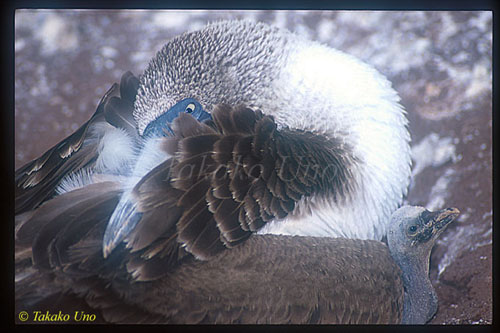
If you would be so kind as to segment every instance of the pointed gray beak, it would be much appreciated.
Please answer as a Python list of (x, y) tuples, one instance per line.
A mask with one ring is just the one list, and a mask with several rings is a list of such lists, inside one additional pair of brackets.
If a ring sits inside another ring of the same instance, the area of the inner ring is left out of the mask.
[(419, 243), (425, 243), (431, 240), (435, 240), (446, 228), (449, 224), (457, 218), (460, 212), (457, 208), (447, 208), (434, 212), (424, 211), (421, 216), (421, 219), (423, 219), (424, 227), (416, 238), (412, 241), (412, 245)]
[(434, 213), (435, 215), (432, 220), (433, 220), (433, 224), (435, 228), (435, 229), (440, 230), (446, 228), (446, 226), (456, 219), (460, 213), (460, 211), (456, 208), (448, 208), (441, 210)]

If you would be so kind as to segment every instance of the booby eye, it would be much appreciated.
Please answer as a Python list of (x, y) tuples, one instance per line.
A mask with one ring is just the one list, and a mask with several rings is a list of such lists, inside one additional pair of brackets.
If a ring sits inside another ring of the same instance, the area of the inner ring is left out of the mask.
[(190, 105), (189, 103), (185, 109), (185, 112), (189, 113), (193, 113), (196, 107), (194, 103), (190, 103)]
[(410, 225), (412, 226), (408, 227), (407, 231), (409, 235), (414, 235), (416, 233), (417, 229), (418, 229), (416, 225)]

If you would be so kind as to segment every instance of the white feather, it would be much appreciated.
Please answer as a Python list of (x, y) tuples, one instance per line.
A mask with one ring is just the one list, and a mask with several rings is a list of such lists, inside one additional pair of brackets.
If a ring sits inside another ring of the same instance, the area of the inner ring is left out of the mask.
[(95, 144), (96, 140), (98, 143), (96, 164), (91, 168), (84, 168), (70, 174), (61, 180), (56, 190), (59, 195), (97, 182), (108, 181), (108, 180), (124, 182), (129, 174), (137, 156), (137, 148), (132, 138), (124, 130), (117, 128), (105, 123), (96, 123), (90, 128), (89, 137), (84, 141), (83, 145)]
[(61, 194), (72, 191), (76, 189), (81, 188), (90, 184), (94, 183), (93, 176), (93, 171), (89, 169), (82, 169), (70, 174), (64, 178), (63, 178), (56, 189), (57, 194)]
[(328, 136), (340, 138), (353, 149), (353, 155), (361, 162), (352, 168), (353, 178), (349, 181), (356, 185), (345, 204), (339, 204), (323, 198), (315, 197), (300, 202), (297, 206), (313, 206), (309, 209), (297, 209), (297, 213), (282, 220), (268, 223), (259, 233), (340, 237), (367, 239), (381, 239), (386, 233), (386, 229), (392, 213), (401, 203), (410, 181), (410, 137), (406, 127), (407, 122), (403, 108), (399, 104), (399, 98), (388, 81), (373, 68), (346, 54), (323, 46), (319, 44), (307, 42), (296, 47), (289, 57), (281, 72), (281, 77), (276, 82), (274, 89), (283, 105), (282, 112), (274, 114), (278, 122), (288, 127), (322, 133)]
[(104, 135), (100, 139), (98, 147), (98, 156), (95, 167), (96, 172), (119, 174), (126, 174), (131, 167), (131, 164), (136, 156), (136, 150), (133, 138), (123, 129), (112, 127), (104, 132)]
[(154, 168), (169, 158), (171, 156), (161, 148), (162, 142), (162, 138), (151, 138), (144, 141), (144, 144), (136, 160), (131, 174), (124, 183), (124, 191), (117, 205), (112, 214), (108, 223), (104, 238), (109, 237), (112, 244), (103, 248), (105, 258), (117, 243), (124, 239), (126, 240), (127, 233), (126, 229), (131, 227), (128, 223), (123, 223), (126, 218), (135, 212), (136, 204), (132, 192), (137, 183), (149, 172)]

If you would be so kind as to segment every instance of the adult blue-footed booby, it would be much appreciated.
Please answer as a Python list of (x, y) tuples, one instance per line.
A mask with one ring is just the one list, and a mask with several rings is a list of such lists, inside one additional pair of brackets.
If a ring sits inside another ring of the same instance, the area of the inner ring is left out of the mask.
[[(19, 268), (32, 264), (42, 270), (59, 268), (71, 275), (110, 281), (155, 280), (165, 276), (183, 261), (194, 259), (207, 260), (247, 240), (253, 233), (308, 236), (338, 237), (380, 240), (387, 232), (391, 215), (401, 203), (410, 179), (410, 140), (403, 108), (398, 104), (399, 98), (386, 79), (371, 67), (348, 55), (289, 32), (260, 23), (230, 21), (211, 24), (201, 30), (183, 34), (171, 40), (157, 53), (139, 80), (129, 72), (105, 94), (92, 118), (73, 134), (41, 156), (16, 171), (16, 261)], [(34, 275), (25, 275), (18, 278), (26, 281)]]

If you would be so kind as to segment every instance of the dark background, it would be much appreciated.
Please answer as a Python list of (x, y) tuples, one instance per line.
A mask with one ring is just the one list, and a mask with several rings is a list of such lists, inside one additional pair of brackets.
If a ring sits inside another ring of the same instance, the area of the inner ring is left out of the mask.
[(183, 32), (199, 29), (210, 20), (243, 18), (265, 22), (283, 27), (351, 54), (374, 66), (391, 80), (408, 112), (414, 157), (413, 178), (407, 202), (433, 209), (456, 206), (462, 213), (457, 222), (450, 225), (438, 241), (432, 253), (430, 276), (439, 296), (439, 310), (432, 324), (479, 324), (492, 323), (492, 12), (437, 12), (289, 11), (163, 11), (17, 10), (15, 16), (15, 168), (19, 167), (42, 153), (75, 130), (92, 115), (101, 96), (127, 69), (140, 76), (149, 61), (168, 39)]

